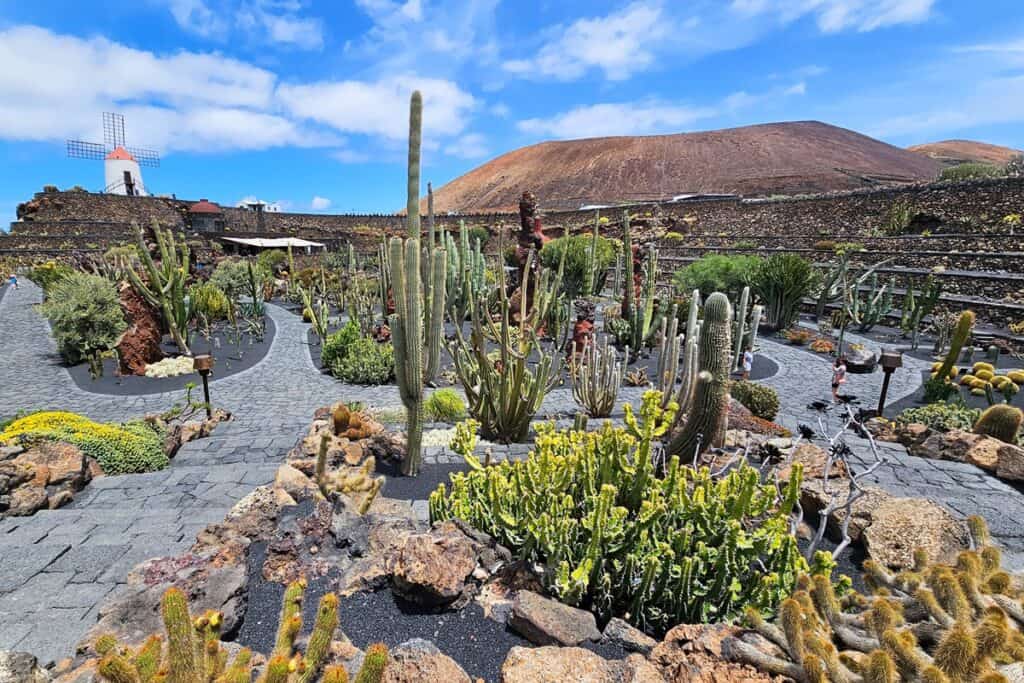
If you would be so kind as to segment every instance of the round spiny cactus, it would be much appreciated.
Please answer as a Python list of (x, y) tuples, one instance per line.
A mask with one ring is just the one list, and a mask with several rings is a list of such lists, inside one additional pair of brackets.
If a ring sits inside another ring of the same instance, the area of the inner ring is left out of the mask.
[(982, 434), (994, 437), (1009, 444), (1015, 444), (1024, 416), (1020, 408), (1004, 404), (991, 406), (982, 413), (974, 427), (975, 434)]

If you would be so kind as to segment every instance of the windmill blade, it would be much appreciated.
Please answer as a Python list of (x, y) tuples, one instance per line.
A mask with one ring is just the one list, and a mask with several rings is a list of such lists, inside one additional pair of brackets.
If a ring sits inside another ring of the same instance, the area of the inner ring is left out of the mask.
[(100, 144), (70, 139), (66, 141), (68, 157), (72, 158), (92, 160), (103, 160), (106, 156), (106, 148)]
[(111, 149), (125, 145), (124, 118), (121, 114), (109, 112), (104, 112), (102, 116), (103, 121), (104, 139), (105, 144)]
[(140, 166), (159, 167), (160, 163), (159, 153), (154, 150), (129, 146), (125, 148), (135, 159)]

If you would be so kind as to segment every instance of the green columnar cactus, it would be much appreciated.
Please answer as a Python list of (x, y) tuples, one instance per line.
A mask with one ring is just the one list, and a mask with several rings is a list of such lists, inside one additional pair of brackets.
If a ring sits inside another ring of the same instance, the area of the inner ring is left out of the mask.
[(941, 295), (943, 287), (941, 282), (934, 275), (928, 275), (919, 296), (915, 294), (913, 287), (908, 285), (903, 307), (903, 316), (901, 322), (901, 330), (912, 337), (912, 348), (916, 350), (919, 344), (919, 337), (924, 318), (931, 314)]
[(628, 209), (623, 214), (623, 230), (622, 257), (625, 268), (625, 288), (621, 308), (621, 317), (628, 321), (632, 321), (636, 305), (635, 300), (635, 281), (633, 259), (633, 246), (630, 231), (630, 219)]
[(849, 312), (851, 321), (857, 324), (859, 331), (866, 332), (884, 320), (893, 307), (893, 290), (895, 286), (895, 278), (879, 287), (877, 273), (871, 273), (870, 288), (863, 302), (859, 290), (861, 282), (860, 278), (850, 294), (850, 301)]
[(382, 642), (368, 646), (362, 667), (360, 671), (355, 678), (354, 683), (381, 683), (388, 661), (388, 649)]
[(479, 238), (475, 240), (471, 249), (468, 232), (463, 221), (460, 220), (458, 241), (449, 233), (444, 233), (444, 245), (449, 256), (446, 283), (447, 301), (450, 319), (456, 325), (461, 324), (466, 318), (470, 302), (478, 298), (483, 294), (486, 284), (486, 265)]
[(298, 678), (298, 683), (313, 683), (316, 674), (324, 664), (339, 621), (338, 610), (338, 597), (332, 593), (327, 593), (320, 601), (316, 618), (306, 649), (305, 655), (303, 659), (304, 670)]
[(940, 380), (944, 382), (948, 380), (949, 375), (964, 345), (970, 337), (975, 321), (975, 315), (972, 311), (968, 310), (961, 313), (950, 339), (950, 347), (936, 376)]
[(1010, 444), (1016, 444), (1024, 416), (1020, 408), (1004, 404), (992, 405), (983, 412), (974, 426), (973, 431), (977, 434), (982, 434), (993, 437)]
[(576, 401), (591, 417), (606, 417), (611, 414), (624, 374), (624, 367), (618, 360), (616, 352), (610, 345), (606, 336), (603, 345), (593, 341), (587, 343), (572, 372), (573, 394)]
[(616, 255), (616, 259), (613, 276), (612, 293), (612, 297), (617, 297), (621, 291), (622, 281), (622, 253), (620, 252)]
[(424, 381), (422, 335), (422, 290), (420, 276), (420, 264), (419, 241), (414, 239), (408, 240), (404, 244), (400, 238), (394, 238), (391, 243), (390, 260), (392, 271), (392, 285), (396, 313), (389, 318), (395, 352), (395, 372), (401, 398), (407, 412), (407, 453), (402, 465), (403, 474), (413, 477), (417, 474), (420, 466), (423, 419), (423, 387)]
[(989, 544), (984, 521), (976, 517), (968, 519), (975, 549), (959, 553), (954, 565), (932, 564), (923, 550), (914, 552), (914, 567), (897, 575), (869, 560), (864, 567), (875, 596), (871, 598), (851, 592), (839, 600), (828, 572), (798, 578), (796, 591), (784, 603), (777, 624), (766, 623), (760, 614), (748, 609), (747, 620), (752, 628), (777, 646), (780, 655), (772, 655), (732, 636), (723, 641), (722, 652), (727, 659), (752, 665), (765, 673), (785, 676), (797, 681), (900, 682), (956, 683), (1005, 681), (1015, 662), (1024, 661), (1024, 636), (1019, 632), (1024, 620), (1019, 589), (1001, 567), (1000, 551)]
[(454, 475), (448, 487), (440, 486), (429, 498), (431, 521), (459, 518), (493, 537), (524, 561), (543, 565), (542, 581), (561, 600), (593, 610), (601, 621), (617, 615), (656, 635), (679, 623), (730, 620), (750, 604), (758, 610), (772, 610), (792, 589), (796, 576), (808, 566), (789, 531), (788, 517), (799, 493), (802, 470), (798, 465), (780, 495), (773, 482), (762, 484), (756, 470), (744, 464), (723, 477), (713, 477), (709, 469), (683, 466), (677, 456), (671, 457), (663, 477), (657, 477), (652, 453), (674, 419), (674, 406), (662, 412), (658, 391), (646, 392), (638, 415), (626, 404), (624, 428), (606, 424), (587, 432), (541, 427), (532, 452), (524, 461), (508, 461)]
[(200, 668), (196, 660), (197, 647), (194, 640), (195, 636), (186, 598), (180, 590), (170, 589), (165, 593), (161, 605), (162, 616), (168, 636), (168, 675), (167, 679), (169, 683), (189, 683), (199, 680)]
[(729, 397), (728, 386), (730, 371), (730, 336), (732, 324), (732, 312), (728, 297), (721, 293), (715, 292), (708, 297), (704, 306), (704, 318), (700, 333), (698, 357), (700, 371), (697, 377), (692, 401), (684, 423), (666, 445), (667, 453), (679, 455), (685, 459), (693, 459), (709, 447), (723, 445), (727, 424)]
[(420, 155), (422, 132), (422, 97), (420, 91), (414, 91), (411, 96), (410, 103), (407, 175), (407, 237), (418, 240), (421, 236), (420, 200)]
[(594, 227), (587, 259), (587, 267), (585, 271), (585, 276), (582, 294), (583, 297), (590, 297), (596, 294), (594, 291), (595, 285), (595, 276), (596, 252), (599, 239), (600, 210), (595, 210)]
[(159, 248), (161, 260), (159, 269), (155, 264), (146, 246), (143, 232), (138, 225), (134, 224), (137, 240), (137, 250), (147, 281), (143, 282), (142, 276), (132, 268), (127, 269), (128, 278), (135, 289), (150, 305), (160, 309), (165, 323), (177, 347), (182, 354), (190, 355), (188, 324), (191, 317), (186, 291), (190, 253), (186, 242), (182, 240), (179, 249), (171, 230), (162, 231), (154, 220), (153, 231)]
[(658, 359), (657, 374), (655, 385), (662, 395), (661, 407), (665, 409), (674, 396), (676, 379), (678, 375), (681, 344), (681, 338), (678, 332), (677, 306), (673, 305), (668, 316), (662, 319), (658, 336)]
[(735, 328), (733, 335), (734, 349), (731, 365), (731, 370), (738, 368), (742, 360), (746, 330), (745, 326), (747, 319), (750, 290), (750, 287), (744, 287), (741, 294), (739, 305), (735, 312), (734, 324)]

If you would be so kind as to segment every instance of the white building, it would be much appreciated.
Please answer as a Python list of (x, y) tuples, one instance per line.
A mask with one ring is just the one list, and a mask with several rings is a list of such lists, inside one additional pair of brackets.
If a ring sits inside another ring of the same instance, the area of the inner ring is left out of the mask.
[(104, 161), (105, 183), (105, 193), (135, 196), (147, 196), (139, 165), (135, 158), (123, 146), (118, 146), (106, 156)]

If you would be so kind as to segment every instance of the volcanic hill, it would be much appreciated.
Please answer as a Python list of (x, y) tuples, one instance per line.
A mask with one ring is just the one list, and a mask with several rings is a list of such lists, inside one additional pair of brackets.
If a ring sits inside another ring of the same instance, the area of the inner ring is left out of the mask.
[(906, 148), (910, 151), (927, 156), (950, 166), (975, 162), (993, 164), (1002, 166), (1007, 164), (1011, 158), (1024, 152), (1007, 147), (969, 140), (947, 140), (913, 146)]

